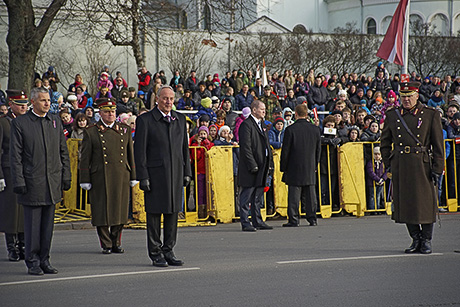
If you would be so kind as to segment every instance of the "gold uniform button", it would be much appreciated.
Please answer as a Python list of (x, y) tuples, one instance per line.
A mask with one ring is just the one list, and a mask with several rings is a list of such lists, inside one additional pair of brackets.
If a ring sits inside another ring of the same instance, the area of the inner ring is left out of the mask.
[(400, 142), (400, 146), (403, 146), (402, 142), (401, 144)]
[(398, 131), (400, 128), (401, 127), (397, 127)]
[(104, 157), (107, 157), (106, 153), (105, 155), (104, 153)]
[(123, 163), (123, 160), (120, 160), (120, 163)]
[(122, 142), (125, 140), (121, 139), (121, 143)]
[(103, 150), (106, 150), (105, 146), (104, 148), (103, 146)]
[(122, 156), (125, 154), (121, 153), (121, 157)]
[(103, 143), (105, 143), (104, 139), (102, 142)]
[(122, 145), (121, 149), (123, 150), (124, 148)]
[(418, 137), (420, 137), (419, 133), (417, 136)]
[(403, 154), (405, 152), (402, 151), (399, 153)]
[(401, 135), (398, 135), (399, 138), (401, 138)]
[(99, 135), (102, 137), (103, 137), (103, 134)]
[(107, 160), (105, 163), (106, 164), (108, 164)]

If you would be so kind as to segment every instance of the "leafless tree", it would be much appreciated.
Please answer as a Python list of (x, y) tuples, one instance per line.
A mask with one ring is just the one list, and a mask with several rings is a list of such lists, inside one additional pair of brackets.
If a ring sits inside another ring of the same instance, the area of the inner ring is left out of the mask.
[(284, 49), (285, 41), (282, 34), (274, 33), (264, 33), (260, 32), (256, 34), (245, 33), (237, 38), (233, 48), (231, 48), (231, 59), (232, 67), (244, 70), (254, 69), (258, 65), (262, 64), (265, 59), (266, 67), (269, 71), (283, 71), (288, 65), (288, 60), (283, 51)]
[(413, 69), (421, 75), (426, 76), (432, 74), (441, 74), (450, 72), (453, 70), (458, 71), (460, 66), (459, 63), (458, 49), (453, 49), (459, 47), (458, 38), (441, 37), (436, 30), (436, 26), (429, 23), (425, 23), (418, 21), (416, 21), (410, 24), (411, 28), (411, 35), (409, 43), (409, 62)]
[(292, 34), (287, 37), (287, 41), (284, 45), (284, 57), (286, 57), (289, 62), (289, 68), (297, 72), (304, 73), (311, 69), (315, 69), (315, 70), (323, 68), (328, 59), (323, 56), (325, 47), (328, 45), (328, 41), (327, 37), (323, 35), (301, 34)]
[[(187, 31), (183, 31), (169, 36), (172, 41), (166, 43), (167, 47), (164, 56), (168, 63), (168, 67), (173, 73), (176, 69), (184, 76), (189, 73), (192, 69), (196, 70), (199, 79), (203, 79), (205, 75), (211, 70), (216, 60), (214, 54), (218, 52), (219, 48), (215, 42), (211, 39), (202, 39), (203, 36), (199, 33), (195, 33)], [(163, 35), (166, 37), (169, 35)]]
[[(32, 5), (32, 0), (3, 0), (7, 7), (8, 15), (8, 30), (7, 39), (9, 59), (8, 76), (8, 88), (23, 89), (27, 91), (31, 88), (32, 80), (37, 54), (41, 46), (43, 40), (56, 16), (60, 10), (65, 4), (67, 0), (53, 0), (50, 4), (44, 6), (44, 13), (40, 16), (39, 20), (36, 20), (37, 9)], [(39, 11), (43, 11), (43, 6)]]
[(330, 41), (325, 44), (325, 49), (323, 54), (326, 59), (325, 68), (331, 73), (342, 74), (343, 72), (368, 73), (375, 67), (378, 60), (375, 56), (379, 45), (379, 42), (376, 36), (361, 34), (354, 23), (349, 23), (343, 28), (336, 28), (333, 34), (330, 35)]

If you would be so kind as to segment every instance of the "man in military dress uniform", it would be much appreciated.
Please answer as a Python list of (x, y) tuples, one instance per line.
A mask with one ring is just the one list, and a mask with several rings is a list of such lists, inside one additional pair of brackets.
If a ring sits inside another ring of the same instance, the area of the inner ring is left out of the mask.
[(70, 160), (62, 125), (60, 118), (48, 112), (51, 104), (48, 90), (36, 87), (32, 89), (30, 98), (33, 108), (27, 113), (12, 120), (11, 125), (10, 156), (10, 162), (13, 190), (18, 196), (18, 203), (23, 205), (24, 215), (25, 255), (25, 262), (28, 268), (28, 273), (32, 275), (55, 274), (59, 271), (51, 266), (49, 259), (54, 223), (54, 217), (55, 205), (62, 200), (62, 190), (68, 190), (71, 186)]
[(23, 207), (17, 204), (17, 197), (14, 193), (11, 178), (11, 174), (9, 156), (11, 121), (15, 118), (26, 113), (28, 101), (24, 91), (14, 90), (7, 90), (7, 96), (10, 108), (7, 114), (0, 118), (0, 152), (1, 156), (0, 161), (0, 233), (4, 231), (8, 254), (9, 261), (18, 261), (24, 258), (24, 224)]
[(443, 138), (440, 113), (433, 108), (430, 108), (418, 101), (419, 95), (419, 82), (406, 82), (401, 84), (400, 92), (402, 105), (395, 109), (387, 110), (381, 140), (381, 150), (384, 163), (391, 171), (393, 182), (393, 207), (392, 219), (399, 223), (405, 223), (410, 236), (413, 240), (409, 248), (404, 251), (407, 253), (417, 253), (428, 254), (432, 252), (431, 244), (433, 225), (435, 221), (437, 192), (434, 185), (444, 169), (444, 159)]
[(133, 144), (130, 126), (116, 122), (116, 103), (112, 99), (102, 98), (96, 102), (99, 108), (101, 117), (98, 123), (84, 130), (81, 151), (80, 174), (80, 186), (84, 189), (89, 191), (89, 202), (91, 203), (92, 223), (96, 228), (104, 254), (123, 253), (125, 249), (121, 248), (121, 237), (123, 225), (127, 223), (128, 215), (130, 188), (137, 183), (135, 174)]

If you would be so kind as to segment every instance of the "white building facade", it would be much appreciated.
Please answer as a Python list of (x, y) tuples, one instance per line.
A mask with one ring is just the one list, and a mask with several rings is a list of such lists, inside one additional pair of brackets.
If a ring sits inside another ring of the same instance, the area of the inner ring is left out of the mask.
[[(258, 0), (258, 16), (266, 15), (287, 28), (292, 29), (296, 25), (301, 24), (308, 30), (315, 32), (331, 33), (336, 27), (344, 27), (348, 23), (354, 23), (361, 32), (367, 34), (385, 34), (399, 1), (395, 0), (306, 0)], [(414, 0), (410, 2), (410, 21), (418, 20), (424, 23), (430, 23), (436, 26), (436, 31), (445, 36), (458, 36), (460, 29), (460, 0), (435, 0), (431, 1)]]

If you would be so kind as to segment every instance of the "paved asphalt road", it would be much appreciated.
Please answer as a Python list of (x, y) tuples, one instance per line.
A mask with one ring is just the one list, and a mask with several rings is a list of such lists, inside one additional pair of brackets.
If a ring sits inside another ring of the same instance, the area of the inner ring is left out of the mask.
[(3, 235), (0, 240), (2, 249), (0, 264), (0, 306), (264, 306), (460, 306), (460, 254), (453, 251), (460, 248), (460, 214), (442, 215), (442, 227), (435, 230), (432, 255), (405, 255), (402, 250), (411, 244), (404, 225), (394, 224), (388, 216), (371, 216), (358, 219), (354, 217), (341, 217), (318, 220), (319, 227), (282, 228), (283, 220), (268, 221), (275, 229), (245, 234), (237, 223), (205, 227), (180, 228), (176, 255), (187, 263), (182, 267), (157, 268), (152, 266), (146, 252), (146, 236), (144, 230), (124, 230), (123, 243), (126, 254), (101, 255), (95, 230), (58, 230), (54, 232), (51, 263), (60, 270), (59, 275), (27, 276), (24, 263), (12, 263), (6, 260)]

